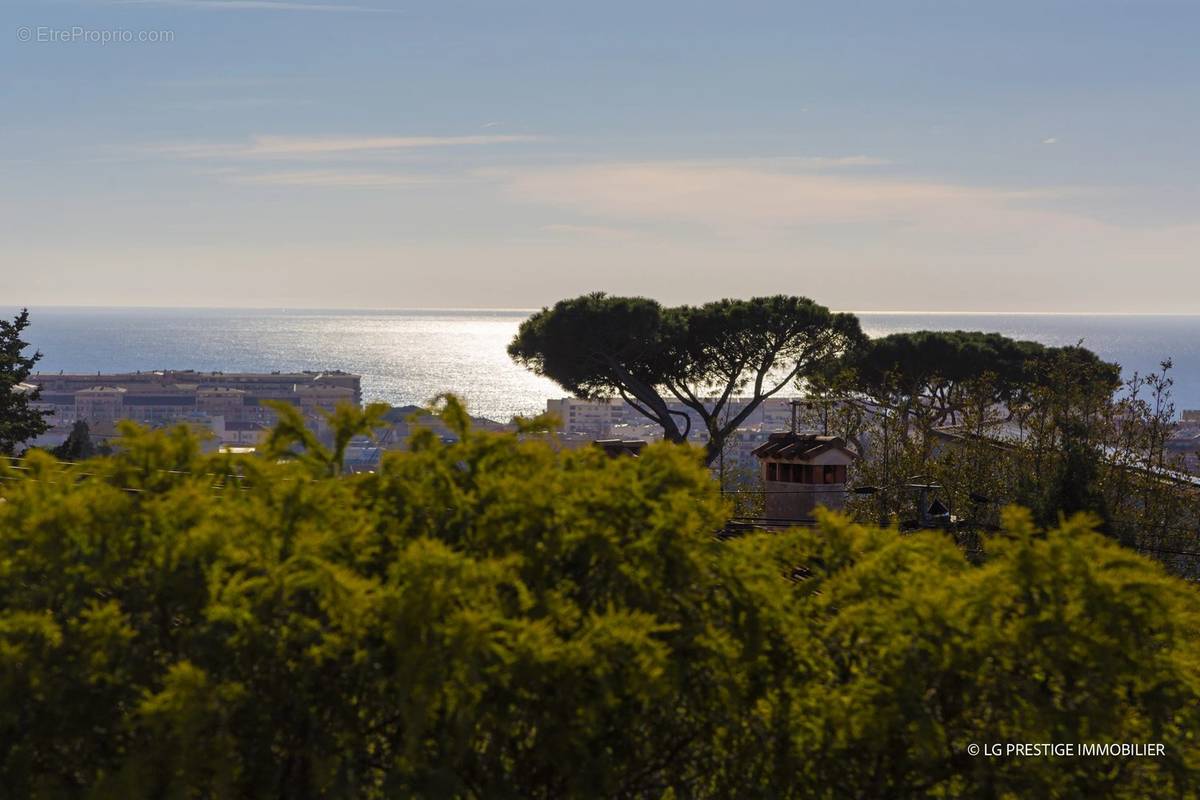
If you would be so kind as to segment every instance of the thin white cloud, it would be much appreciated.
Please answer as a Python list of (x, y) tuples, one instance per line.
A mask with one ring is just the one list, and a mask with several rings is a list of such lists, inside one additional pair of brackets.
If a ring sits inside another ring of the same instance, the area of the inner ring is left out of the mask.
[(1041, 143), (1045, 145), (1052, 145), (1058, 143), (1059, 140), (1055, 137), (1050, 137), (1043, 139)]
[(1011, 190), (909, 179), (787, 169), (786, 165), (725, 161), (721, 162), (640, 162), (597, 164), (574, 167), (517, 168), (476, 172), (499, 182), (511, 199), (591, 215), (600, 225), (614, 222), (690, 224), (716, 230), (739, 230), (856, 223), (912, 224), (975, 228), (1017, 224), (1030, 214), (1047, 213), (1029, 207), (1032, 201), (1046, 201), (1062, 195), (1064, 190)]
[(293, 0), (109, 0), (112, 5), (132, 5), (188, 8), (210, 10), (259, 10), (282, 11), (340, 12), (396, 13), (394, 9), (330, 3), (317, 3), (297, 2)]
[(187, 158), (209, 159), (260, 158), (285, 158), (302, 159), (316, 157), (385, 152), (412, 149), (491, 145), (540, 141), (542, 136), (513, 135), (418, 136), (396, 137), (311, 137), (255, 136), (247, 143), (186, 142), (159, 145), (152, 148), (155, 152)]

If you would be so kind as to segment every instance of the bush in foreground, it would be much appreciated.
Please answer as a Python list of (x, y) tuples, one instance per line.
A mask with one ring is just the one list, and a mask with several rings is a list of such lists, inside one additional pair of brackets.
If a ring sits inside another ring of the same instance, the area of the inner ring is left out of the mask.
[[(65, 467), (37, 453), (0, 482), (0, 792), (23, 797), (962, 797), (1187, 795), (1200, 768), (1198, 604), (1192, 589), (1092, 532), (1083, 518), (1042, 535), (1015, 509), (977, 567), (937, 533), (903, 536), (827, 515), (818, 529), (717, 543), (725, 509), (698, 456), (686, 448), (657, 444), (636, 459), (608, 459), (598, 452), (556, 452), (541, 442), (468, 431), (461, 408), (451, 400), (443, 413), (463, 438), (455, 445), (418, 433), (409, 452), (387, 454), (377, 474), (336, 477), (337, 456), (314, 445), (291, 462), (203, 454), (185, 432), (132, 434), (115, 455)], [(971, 742), (1162, 742), (1162, 758), (992, 758), (967, 754)], [(271, 443), (280, 456), (304, 436), (285, 424)], [(371, 421), (343, 411), (337, 424), (347, 433)]]

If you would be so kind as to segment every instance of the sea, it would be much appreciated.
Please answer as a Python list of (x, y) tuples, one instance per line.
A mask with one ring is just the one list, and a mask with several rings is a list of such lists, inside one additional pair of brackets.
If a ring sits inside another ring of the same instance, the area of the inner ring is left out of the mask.
[[(545, 411), (546, 399), (565, 396), (561, 388), (511, 362), (505, 349), (530, 310), (389, 310), (193, 309), (33, 307), (26, 340), (44, 355), (37, 368), (45, 372), (113, 372), (182, 369), (259, 372), (338, 369), (362, 374), (364, 399), (399, 405), (424, 404), (443, 392), (452, 392), (465, 399), (472, 414), (498, 420)], [(988, 331), (1056, 346), (1081, 342), (1107, 360), (1120, 363), (1126, 376), (1158, 370), (1162, 361), (1171, 359), (1176, 410), (1200, 409), (1200, 316), (891, 312), (858, 312), (864, 330), (871, 336), (925, 329)], [(17, 309), (0, 309), (9, 319)]]

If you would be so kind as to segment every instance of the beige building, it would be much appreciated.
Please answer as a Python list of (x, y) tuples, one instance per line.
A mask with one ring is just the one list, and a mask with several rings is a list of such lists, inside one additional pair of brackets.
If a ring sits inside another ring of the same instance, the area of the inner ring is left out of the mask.
[(36, 374), (28, 379), (28, 392), (36, 386), (42, 391), (36, 406), (51, 412), (54, 429), (39, 440), (56, 441), (77, 421), (86, 421), (93, 430), (110, 429), (118, 420), (129, 420), (154, 427), (184, 423), (208, 428), (219, 440), (238, 445), (256, 443), (276, 420), (276, 412), (267, 404), (272, 401), (289, 403), (297, 407), (316, 429), (321, 430), (322, 412), (333, 411), (339, 404), (361, 404), (360, 376), (340, 372), (268, 373), (264, 374), (178, 371), (105, 374)]
[(361, 404), (360, 376), (342, 372), (322, 373), (315, 372), (258, 374), (180, 371), (83, 375), (73, 374), (56, 375), (36, 374), (28, 382), (41, 388), (40, 406), (53, 411), (59, 419), (101, 420), (111, 416), (116, 400), (104, 394), (121, 393), (117, 417), (153, 424), (158, 424), (198, 414), (236, 419), (262, 420), (273, 416), (264, 403), (274, 400), (292, 403), (307, 413), (335, 408), (340, 403)]
[(355, 406), (355, 392), (348, 387), (336, 386), (312, 385), (297, 385), (291, 397), (285, 400), (297, 404), (304, 414), (316, 414), (322, 411), (333, 411), (339, 405), (347, 404)]
[(625, 423), (630, 413), (636, 414), (622, 399), (610, 399), (588, 400), (576, 398), (561, 398), (547, 400), (547, 412), (557, 417), (561, 424), (561, 430), (572, 433), (584, 434), (598, 438), (603, 438), (611, 435), (615, 426)]
[(230, 418), (236, 418), (243, 414), (246, 406), (246, 391), (239, 389), (222, 387), (198, 388), (196, 394), (196, 411), (210, 415), (218, 415)]
[(266, 399), (290, 400), (300, 386), (333, 387), (349, 390), (352, 403), (361, 404), (361, 376), (341, 371), (320, 371), (253, 373), (199, 372), (192, 370), (161, 370), (142, 372), (101, 374), (58, 374), (36, 373), (28, 378), (29, 383), (38, 385), (42, 389), (44, 402), (59, 405), (54, 398), (70, 397), (74, 392), (97, 386), (115, 386), (125, 388), (130, 392), (152, 395), (182, 388), (194, 394), (202, 390), (219, 389), (241, 390), (250, 403)]
[(125, 418), (124, 399), (126, 391), (120, 387), (96, 386), (75, 392), (73, 396), (72, 411), (75, 419), (95, 423), (111, 423)]

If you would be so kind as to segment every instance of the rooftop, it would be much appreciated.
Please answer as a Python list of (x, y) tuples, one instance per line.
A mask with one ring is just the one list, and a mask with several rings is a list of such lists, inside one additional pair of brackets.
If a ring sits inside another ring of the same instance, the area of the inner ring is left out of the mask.
[(770, 434), (767, 441), (754, 449), (751, 455), (762, 458), (806, 459), (830, 449), (839, 449), (856, 456), (841, 437), (808, 433), (778, 432)]

